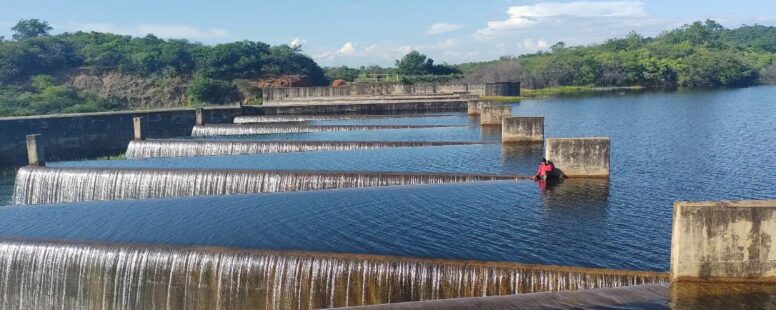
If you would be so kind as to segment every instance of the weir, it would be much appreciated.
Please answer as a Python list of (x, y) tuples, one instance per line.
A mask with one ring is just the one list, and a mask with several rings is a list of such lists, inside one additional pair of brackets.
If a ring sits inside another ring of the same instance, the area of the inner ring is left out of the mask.
[(33, 308), (38, 309), (134, 309), (138, 308), (197, 309), (314, 309), (455, 298), (493, 296), (627, 286), (667, 282), (669, 274), (663, 273), (504, 263), (497, 263), (367, 255), (272, 251), (203, 247), (152, 246), (7, 240), (0, 243), (0, 277), (5, 280), (0, 283), (1, 304), (3, 309)]
[(236, 124), (267, 123), (307, 122), (308, 121), (330, 121), (341, 120), (364, 119), (406, 118), (415, 118), (428, 117), (426, 118), (445, 116), (451, 116), (456, 114), (397, 114), (375, 115), (351, 114), (343, 114), (339, 115), (265, 115), (243, 116), (235, 117), (234, 122)]
[(78, 168), (52, 167), (35, 167), (30, 166), (20, 168), (17, 174), (13, 202), (18, 205), (27, 205), (106, 200), (138, 199), (243, 194), (319, 190), (407, 185), (417, 185), (506, 180), (518, 180), (531, 178), (526, 176), (459, 174), (385, 173), (379, 172), (317, 172), (295, 171), (163, 169)]
[(422, 147), (483, 144), (483, 142), (396, 142), (374, 141), (248, 141), (240, 140), (234, 141), (216, 140), (144, 140), (142, 141), (130, 141), (126, 154), (126, 158), (133, 159), (163, 157), (178, 157), (256, 154), (324, 151), (347, 150), (358, 150), (384, 148)]
[(274, 134), (299, 133), (314, 133), (325, 132), (348, 131), (385, 130), (400, 129), (419, 129), (438, 128), (461, 127), (463, 126), (416, 125), (316, 125), (294, 124), (275, 125), (259, 124), (222, 124), (220, 125), (194, 126), (192, 132), (192, 136), (213, 136), (236, 135), (251, 135)]

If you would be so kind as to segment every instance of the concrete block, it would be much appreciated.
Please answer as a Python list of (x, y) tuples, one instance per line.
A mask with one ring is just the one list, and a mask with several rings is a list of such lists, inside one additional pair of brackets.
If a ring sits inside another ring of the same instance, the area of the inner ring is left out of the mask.
[(28, 158), (28, 164), (31, 166), (45, 166), (45, 153), (43, 144), (39, 140), (40, 134), (35, 134), (31, 135), (26, 135), (26, 143)]
[(145, 138), (143, 134), (142, 125), (142, 117), (135, 117), (133, 118), (134, 136), (134, 140), (144, 140)]
[(504, 118), (510, 117), (512, 114), (511, 106), (490, 106), (486, 105), (481, 108), (480, 123), (481, 126), (500, 126)]
[(681, 202), (675, 203), (673, 211), (673, 225), (671, 255), (671, 267), (672, 281), (737, 282), (776, 282), (776, 227), (776, 200), (763, 201)]
[(610, 139), (598, 137), (596, 138), (549, 138), (546, 140), (545, 153), (545, 158), (551, 161), (555, 164), (555, 172), (563, 175), (567, 177), (609, 177), (610, 171)]
[(197, 108), (195, 111), (195, 125), (205, 125), (205, 121), (204, 112), (203, 108)]
[(480, 101), (475, 99), (476, 100), (467, 100), (467, 114), (471, 116), (478, 115), (480, 115)]
[(544, 117), (507, 117), (503, 119), (502, 126), (502, 143), (540, 143), (544, 142)]

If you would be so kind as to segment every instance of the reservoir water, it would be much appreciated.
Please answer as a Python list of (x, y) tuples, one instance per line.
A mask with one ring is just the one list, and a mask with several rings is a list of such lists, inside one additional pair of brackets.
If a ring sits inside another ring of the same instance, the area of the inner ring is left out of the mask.
[[(526, 181), (507, 181), (232, 196), (0, 207), (0, 236), (8, 238), (32, 238), (186, 245), (206, 245), (285, 250), (316, 251), (463, 259), (658, 271), (668, 271), (672, 203), (681, 200), (776, 199), (776, 86), (716, 91), (644, 92), (529, 100), (513, 104), (513, 115), (545, 116), (546, 137), (610, 136), (611, 140), (611, 178), (607, 180), (575, 180), (549, 185)], [(542, 146), (502, 146), (498, 144), (463, 145), (229, 156), (161, 158), (137, 160), (97, 160), (51, 163), (55, 167), (272, 169), (297, 170), (514, 174), (531, 175), (542, 155)], [(467, 126), (216, 137), (196, 137), (202, 139), (341, 141), (499, 141), (500, 131), (476, 126), (476, 120), (461, 113), (436, 116), (320, 121), (310, 124), (367, 125)], [(13, 173), (2, 173), (0, 198), (10, 202)]]

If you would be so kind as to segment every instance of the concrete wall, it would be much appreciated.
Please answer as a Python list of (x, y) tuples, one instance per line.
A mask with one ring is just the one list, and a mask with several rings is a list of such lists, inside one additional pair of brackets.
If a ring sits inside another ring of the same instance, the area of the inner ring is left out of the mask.
[(507, 117), (503, 119), (502, 126), (502, 143), (531, 143), (538, 142), (540, 143), (544, 141), (544, 117)]
[(673, 228), (671, 258), (672, 281), (750, 282), (776, 282), (776, 200), (764, 201), (710, 202), (678, 202), (674, 205), (673, 216)]
[(485, 84), (484, 96), (520, 96), (520, 82), (500, 82), (498, 83), (491, 83)]
[[(80, 159), (119, 154), (125, 151), (129, 142), (133, 137), (133, 117), (142, 117), (144, 135), (149, 138), (165, 138), (190, 135), (195, 119), (194, 109), (177, 109), (135, 112), (117, 112), (21, 117), (0, 118), (0, 166), (27, 165), (26, 134), (42, 134), (38, 142), (45, 147), (47, 161)], [(234, 117), (240, 114), (240, 108), (205, 108), (205, 117), (208, 123), (231, 123)]]
[(305, 115), (316, 114), (322, 115), (331, 114), (389, 114), (412, 113), (441, 112), (458, 112), (467, 110), (467, 101), (463, 100), (457, 100), (453, 101), (429, 101), (407, 102), (378, 103), (372, 104), (343, 104), (321, 105), (291, 105), (277, 106), (255, 107), (244, 106), (244, 115), (286, 115), (301, 114)]
[(268, 88), (263, 89), (263, 98), (264, 102), (283, 101), (305, 98), (315, 98), (361, 96), (415, 95), (446, 94), (468, 93), (480, 96), (515, 96), (519, 95), (519, 83), (468, 84), (464, 83), (430, 84), (417, 84), (375, 83), (357, 83), (346, 86), (336, 87), (302, 87)]
[(498, 105), (490, 106), (486, 105), (481, 107), (480, 124), (482, 126), (500, 126), (504, 118), (510, 117), (512, 113), (511, 106)]
[(554, 163), (556, 168), (555, 173), (561, 173), (567, 177), (608, 177), (610, 172), (610, 140), (607, 138), (547, 138), (545, 148), (545, 157)]

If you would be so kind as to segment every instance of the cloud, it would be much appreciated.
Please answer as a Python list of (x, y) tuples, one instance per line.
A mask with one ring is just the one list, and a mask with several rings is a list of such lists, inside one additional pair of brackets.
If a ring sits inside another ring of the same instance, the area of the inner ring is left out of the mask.
[(508, 19), (504, 20), (488, 21), (486, 27), (477, 31), (477, 36), (488, 36), (509, 30), (516, 29), (523, 29), (532, 28), (547, 22), (579, 19), (602, 18), (646, 17), (644, 1), (603, 1), (599, 2), (587, 1), (576, 1), (574, 2), (545, 2), (528, 5), (510, 7), (507, 11)]
[(356, 48), (352, 42), (348, 41), (338, 50), (338, 53), (342, 55), (351, 56), (357, 54)]
[(290, 47), (295, 48), (301, 47), (306, 41), (301, 39), (297, 37), (298, 38), (294, 38), (289, 44)]
[(144, 36), (148, 34), (152, 34), (159, 37), (169, 39), (190, 39), (194, 40), (213, 39), (221, 39), (230, 37), (230, 32), (220, 28), (213, 28), (203, 29), (186, 25), (143, 24), (131, 26), (120, 26), (109, 23), (82, 23), (78, 24), (73, 23), (63, 26), (66, 30), (75, 31), (85, 31), (108, 32), (112, 33), (136, 36)]
[(537, 51), (546, 49), (549, 47), (549, 43), (545, 40), (544, 39), (540, 39), (536, 42), (535, 43), (533, 39), (528, 38), (523, 41), (523, 46), (526, 50), (531, 51)]
[(431, 25), (426, 32), (426, 34), (431, 35), (437, 35), (454, 31), (463, 28), (463, 27), (464, 26), (460, 25), (445, 23), (438, 23)]

